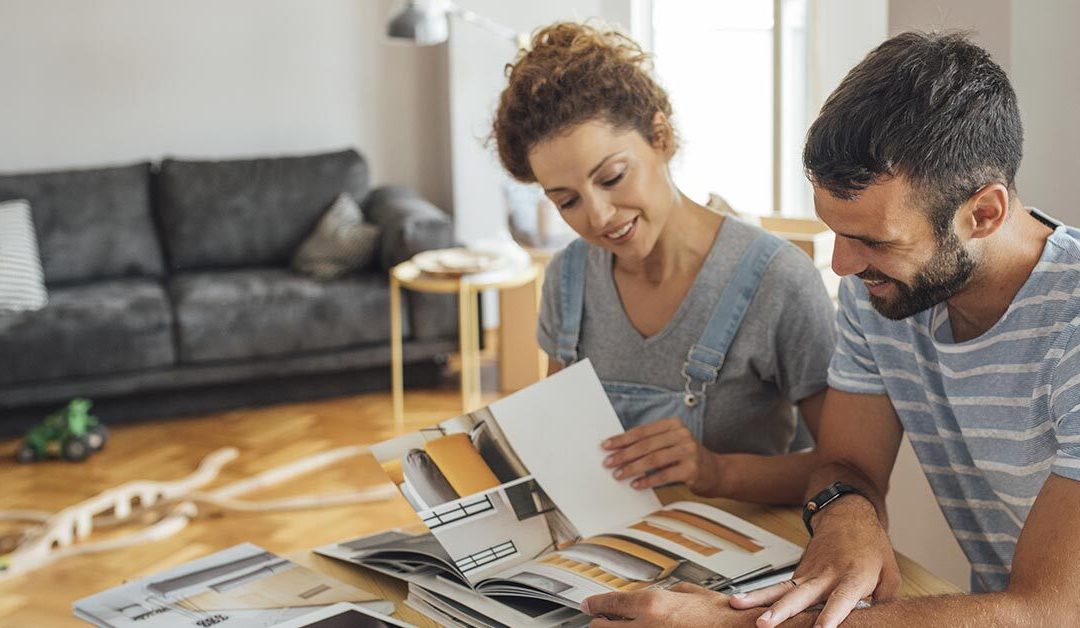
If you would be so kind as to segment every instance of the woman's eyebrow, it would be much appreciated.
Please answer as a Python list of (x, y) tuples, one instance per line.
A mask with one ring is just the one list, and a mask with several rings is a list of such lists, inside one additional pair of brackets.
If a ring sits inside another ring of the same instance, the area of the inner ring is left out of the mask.
[[(590, 177), (594, 176), (597, 171), (608, 161), (615, 156), (619, 155), (624, 151), (617, 151), (606, 156), (602, 159), (589, 171), (588, 176)], [(568, 188), (562, 187), (557, 187), (553, 188), (545, 188), (545, 193), (550, 194), (567, 191), (569, 191)]]

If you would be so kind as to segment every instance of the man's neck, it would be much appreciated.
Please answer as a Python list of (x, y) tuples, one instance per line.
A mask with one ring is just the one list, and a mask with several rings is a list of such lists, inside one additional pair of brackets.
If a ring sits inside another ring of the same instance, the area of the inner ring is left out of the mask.
[(976, 275), (964, 290), (948, 300), (948, 310), (954, 341), (963, 342), (980, 336), (1000, 320), (1028, 278), (1041, 257), (1046, 240), (1053, 231), (1018, 204), (1018, 211), (985, 245), (985, 252)]

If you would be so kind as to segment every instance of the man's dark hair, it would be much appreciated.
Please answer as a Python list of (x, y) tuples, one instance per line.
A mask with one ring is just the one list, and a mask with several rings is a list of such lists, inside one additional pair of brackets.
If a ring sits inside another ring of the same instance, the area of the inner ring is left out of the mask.
[(903, 176), (911, 184), (925, 208), (939, 240), (949, 231), (956, 209), (983, 185), (998, 181), (1014, 191), (1014, 180), (1021, 160), (1023, 131), (1015, 95), (1006, 75), (985, 50), (970, 42), (964, 34), (906, 32), (885, 41), (849, 72), (827, 101), (809, 130), (802, 160), (809, 180), (838, 198), (851, 199), (884, 177)]

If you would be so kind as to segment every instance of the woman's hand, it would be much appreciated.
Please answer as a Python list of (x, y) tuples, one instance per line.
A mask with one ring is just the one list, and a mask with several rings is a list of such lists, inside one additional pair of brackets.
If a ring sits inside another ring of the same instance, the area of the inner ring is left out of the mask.
[(604, 466), (614, 470), (613, 476), (618, 480), (632, 479), (631, 485), (637, 489), (645, 489), (675, 482), (685, 482), (694, 494), (705, 495), (715, 493), (718, 475), (716, 457), (695, 440), (692, 434), (678, 417), (671, 417), (637, 427), (602, 442), (603, 449), (613, 452), (604, 460)]

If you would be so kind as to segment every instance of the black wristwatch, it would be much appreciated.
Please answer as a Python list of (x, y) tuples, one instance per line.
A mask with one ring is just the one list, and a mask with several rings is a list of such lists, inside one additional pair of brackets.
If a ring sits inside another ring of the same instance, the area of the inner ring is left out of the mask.
[(811, 537), (815, 534), (810, 521), (815, 514), (840, 497), (847, 494), (855, 494), (862, 495), (862, 493), (855, 488), (845, 483), (839, 482), (835, 482), (815, 495), (804, 505), (803, 510), (802, 518), (807, 530)]

